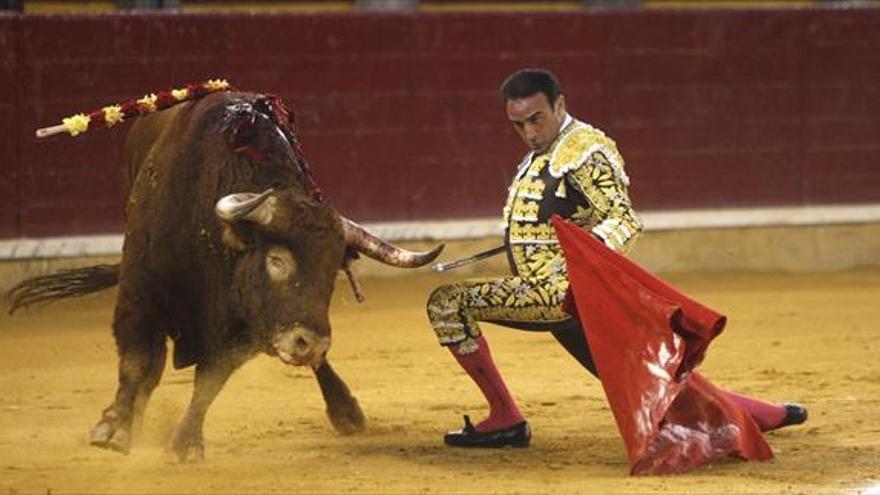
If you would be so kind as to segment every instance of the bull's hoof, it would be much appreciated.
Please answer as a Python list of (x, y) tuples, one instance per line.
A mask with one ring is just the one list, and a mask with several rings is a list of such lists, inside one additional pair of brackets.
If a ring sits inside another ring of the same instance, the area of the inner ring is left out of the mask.
[(107, 449), (127, 455), (129, 453), (131, 445), (131, 435), (123, 429), (118, 428), (109, 421), (103, 419), (90, 431), (90, 444), (98, 447)]
[(197, 463), (202, 463), (205, 459), (205, 452), (203, 444), (194, 444), (196, 445), (180, 446), (172, 446), (172, 450), (180, 463), (192, 462)]
[(342, 435), (350, 435), (362, 432), (365, 428), (365, 417), (357, 401), (353, 396), (349, 396), (350, 400), (343, 404), (338, 404), (333, 407), (328, 406), (327, 410), (327, 414), (335, 430)]
[(205, 450), (203, 441), (200, 435), (188, 434), (183, 434), (179, 432), (174, 435), (169, 449), (176, 455), (179, 462), (183, 463), (188, 462), (201, 462), (205, 460)]

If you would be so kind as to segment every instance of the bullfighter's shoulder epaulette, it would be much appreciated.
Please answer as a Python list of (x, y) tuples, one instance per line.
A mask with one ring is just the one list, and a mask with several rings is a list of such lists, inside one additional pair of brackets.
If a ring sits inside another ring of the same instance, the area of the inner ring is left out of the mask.
[(582, 166), (593, 153), (600, 152), (606, 157), (614, 170), (615, 175), (627, 185), (629, 181), (623, 169), (623, 160), (617, 149), (615, 142), (600, 130), (580, 121), (575, 121), (571, 124), (573, 128), (565, 134), (552, 152), (549, 169), (550, 174), (555, 178), (559, 178), (569, 172)]

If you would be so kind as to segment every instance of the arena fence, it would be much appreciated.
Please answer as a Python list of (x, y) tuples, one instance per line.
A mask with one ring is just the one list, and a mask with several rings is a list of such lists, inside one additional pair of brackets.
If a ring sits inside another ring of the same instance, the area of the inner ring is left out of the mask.
[[(500, 211), (514, 164), (524, 150), (506, 121), (496, 88), (505, 75), (522, 66), (547, 66), (561, 77), (571, 113), (606, 131), (617, 141), (633, 184), (631, 194), (648, 230), (637, 255), (649, 258), (650, 244), (685, 231), (695, 246), (733, 234), (824, 231), (857, 236), (860, 250), (873, 242), (848, 228), (871, 229), (880, 203), (880, 114), (880, 8), (870, 3), (861, 8), (628, 10), (545, 12), (230, 14), (145, 13), (62, 15), (0, 14), (0, 156), (0, 260), (118, 254), (122, 229), (121, 150), (126, 127), (37, 141), (32, 132), (72, 114), (155, 91), (222, 76), (240, 88), (281, 95), (295, 110), (305, 152), (329, 201), (347, 216), (374, 227), (383, 236), (406, 242), (417, 239), (498, 240)], [(846, 247), (850, 261), (829, 263), (836, 267), (873, 263)], [(656, 256), (658, 265), (677, 270), (677, 255)], [(820, 254), (832, 240), (805, 239)]]

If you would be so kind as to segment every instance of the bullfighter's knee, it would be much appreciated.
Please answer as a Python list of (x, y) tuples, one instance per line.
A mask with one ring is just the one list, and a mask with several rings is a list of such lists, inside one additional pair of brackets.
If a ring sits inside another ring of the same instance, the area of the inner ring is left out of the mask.
[(464, 314), (464, 296), (467, 289), (461, 284), (447, 284), (436, 288), (429, 297), (427, 304), (427, 312), (429, 320), (441, 345), (450, 345), (459, 343), (470, 337), (479, 336), (479, 331), (475, 325), (468, 321)]
[(460, 293), (462, 288), (457, 284), (446, 284), (438, 287), (433, 290), (428, 299), (426, 308), (428, 317), (432, 324), (438, 321), (443, 321), (447, 319), (452, 315), (456, 315), (459, 311), (461, 298)]
[(459, 284), (445, 284), (435, 288), (429, 296), (427, 303), (428, 315), (431, 316), (435, 312), (438, 307), (447, 305), (452, 301), (457, 300), (457, 293), (460, 291)]

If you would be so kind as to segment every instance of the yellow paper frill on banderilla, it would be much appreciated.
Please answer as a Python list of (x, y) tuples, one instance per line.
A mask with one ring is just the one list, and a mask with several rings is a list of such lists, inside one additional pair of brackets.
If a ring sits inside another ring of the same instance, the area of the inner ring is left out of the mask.
[(66, 131), (72, 136), (75, 136), (84, 132), (88, 129), (91, 118), (87, 115), (80, 113), (63, 119), (62, 122)]
[(111, 127), (116, 124), (124, 120), (124, 116), (120, 105), (111, 105), (102, 108), (104, 120), (104, 122), (107, 127)]

